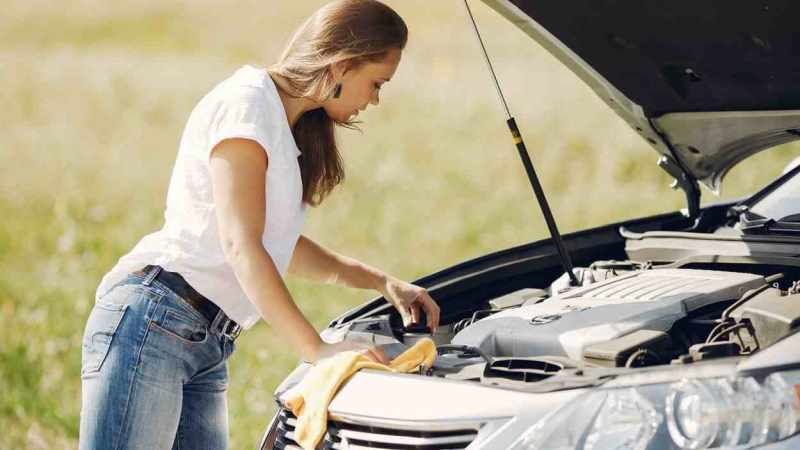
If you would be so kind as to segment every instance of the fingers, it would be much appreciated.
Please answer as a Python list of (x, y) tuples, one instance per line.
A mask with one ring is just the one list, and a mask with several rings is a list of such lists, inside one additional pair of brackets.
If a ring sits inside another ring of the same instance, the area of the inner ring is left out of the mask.
[(391, 362), (389, 358), (381, 348), (376, 346), (370, 351), (378, 358), (378, 362), (380, 362), (380, 363), (388, 366)]
[(360, 336), (350, 338), (349, 345), (356, 347), (353, 349), (366, 356), (371, 360), (385, 365), (390, 365), (390, 360), (382, 349), (373, 342)]
[[(407, 328), (414, 324), (419, 324), (421, 316), (421, 308), (425, 311), (427, 319), (426, 324), (431, 331), (432, 336), (438, 327), (440, 316), (440, 308), (424, 288), (423, 288), (403, 282), (402, 287), (390, 302), (394, 305), (400, 314), (403, 322), (403, 327)], [(407, 300), (412, 293), (417, 295), (412, 301)]]
[(373, 361), (388, 366), (390, 363), (390, 361), (383, 350), (379, 347), (375, 346), (370, 348), (364, 349), (360, 352)]
[(389, 366), (391, 361), (380, 346), (378, 346), (373, 342), (362, 337), (352, 337), (335, 344), (324, 343), (321, 349), (318, 350), (314, 358), (313, 364), (317, 365), (322, 361), (345, 351), (353, 351), (362, 354), (374, 362)]
[(411, 313), (409, 309), (401, 305), (400, 304), (397, 308), (401, 315), (401, 316), (403, 322), (403, 326), (406, 328), (410, 327), (413, 322), (413, 318)]
[(416, 299), (410, 306), (412, 323), (419, 323), (420, 319), (420, 309), (419, 302), (418, 304)]
[(417, 296), (408, 307), (398, 307), (405, 327), (409, 327), (413, 323), (419, 323), (420, 317), (420, 306), (426, 313), (427, 318), (426, 325), (431, 331), (431, 335), (434, 335), (439, 323), (440, 315), (440, 309), (438, 305), (432, 298), (425, 289), (422, 289)]
[(439, 323), (440, 315), (440, 309), (438, 305), (430, 296), (427, 291), (423, 291), (420, 296), (418, 301), (420, 302), (427, 316), (427, 325), (431, 331), (431, 335), (434, 334)]

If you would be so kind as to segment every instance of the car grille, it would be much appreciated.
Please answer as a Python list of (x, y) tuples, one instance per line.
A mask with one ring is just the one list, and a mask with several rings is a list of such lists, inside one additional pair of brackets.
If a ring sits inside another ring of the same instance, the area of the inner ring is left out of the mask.
[[(439, 450), (464, 449), (476, 438), (478, 431), (477, 427), (473, 429), (469, 428), (453, 430), (398, 429), (359, 425), (329, 420), (327, 431), (322, 441), (317, 445), (317, 450), (407, 450)], [(273, 450), (302, 450), (294, 439), (294, 432), (297, 418), (287, 409), (282, 409), (279, 413), (279, 421)], [(347, 442), (343, 443), (344, 438)]]

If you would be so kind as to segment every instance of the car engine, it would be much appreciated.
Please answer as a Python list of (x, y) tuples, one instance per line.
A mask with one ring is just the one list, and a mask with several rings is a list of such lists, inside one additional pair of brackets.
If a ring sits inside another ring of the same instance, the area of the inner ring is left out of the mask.
[[(432, 367), (421, 368), (420, 374), (495, 384), (563, 380), (575, 375), (603, 376), (609, 371), (663, 365), (686, 364), (720, 358), (746, 356), (763, 349), (800, 330), (800, 281), (800, 272), (787, 270), (791, 280), (782, 273), (768, 275), (733, 266), (686, 268), (673, 265), (663, 267), (632, 261), (599, 261), (586, 268), (575, 268), (581, 286), (571, 286), (564, 275), (545, 289), (528, 287), (499, 296), (471, 302), (469, 307), (459, 309), (442, 321), (433, 336), (439, 355)], [(403, 327), (397, 313), (359, 318), (333, 331), (326, 338), (335, 340), (350, 335), (359, 335), (381, 345), (391, 359), (421, 339), (431, 337), (425, 326)]]
[[(527, 288), (488, 301), (469, 318), (441, 326), (434, 337), (442, 355), (435, 365), (445, 373), (464, 366), (470, 356), (486, 361), (491, 367), (527, 367), (523, 372), (543, 377), (550, 371), (580, 367), (638, 367), (663, 364), (688, 363), (710, 358), (745, 355), (766, 347), (797, 330), (800, 325), (800, 288), (796, 282), (790, 289), (781, 290), (776, 282), (783, 274), (766, 277), (758, 274), (728, 271), (679, 268), (655, 268), (641, 263), (606, 261), (579, 270), (582, 286), (570, 287), (564, 276), (546, 290)], [(428, 333), (406, 329), (396, 334), (405, 345), (411, 345)]]
[[(704, 311), (715, 305), (738, 300), (746, 292), (767, 284), (763, 277), (754, 274), (688, 269), (664, 269), (633, 272), (565, 292), (534, 304), (501, 310), (467, 327), (453, 338), (452, 343), (479, 348), (489, 355), (503, 357), (566, 356), (572, 359), (604, 361), (604, 354), (613, 359), (613, 345), (601, 345), (627, 338), (628, 346), (645, 348), (670, 346), (661, 341), (670, 340), (668, 333), (675, 323), (697, 311)], [(627, 337), (636, 333), (644, 342)]]

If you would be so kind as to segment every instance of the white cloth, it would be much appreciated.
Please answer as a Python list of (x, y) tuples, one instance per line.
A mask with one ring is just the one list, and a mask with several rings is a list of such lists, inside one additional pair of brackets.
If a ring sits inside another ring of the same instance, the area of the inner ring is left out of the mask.
[(259, 320), (260, 315), (243, 291), (230, 266), (226, 263), (216, 219), (210, 172), (210, 153), (216, 144), (227, 138), (247, 138), (258, 142), (267, 152), (269, 161), (266, 177), (266, 213), (263, 243), (281, 275), (285, 275), (295, 246), (301, 232), (307, 207), (302, 200), (303, 185), (297, 157), (301, 154), (295, 142), (276, 87), (266, 70), (246, 65), (219, 84), (200, 101), (191, 113), (182, 137), (168, 191), (164, 225), (161, 230), (147, 235), (104, 276), (96, 292), (98, 299), (131, 272), (149, 264), (162, 266), (165, 270), (180, 273), (194, 289), (214, 302), (230, 317), (247, 330)]

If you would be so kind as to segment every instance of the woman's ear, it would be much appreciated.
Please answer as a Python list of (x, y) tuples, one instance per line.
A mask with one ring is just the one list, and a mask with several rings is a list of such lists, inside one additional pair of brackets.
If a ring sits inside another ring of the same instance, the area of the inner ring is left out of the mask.
[(329, 69), (333, 78), (335, 82), (341, 82), (345, 74), (350, 68), (350, 63), (347, 61), (337, 61), (332, 63)]
[(343, 61), (338, 61), (331, 64), (329, 71), (335, 83), (341, 82), (343, 76), (346, 71), (345, 65)]

